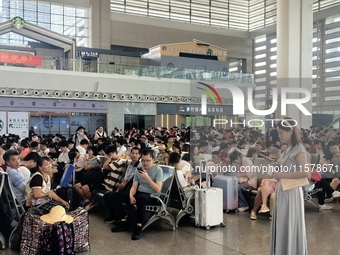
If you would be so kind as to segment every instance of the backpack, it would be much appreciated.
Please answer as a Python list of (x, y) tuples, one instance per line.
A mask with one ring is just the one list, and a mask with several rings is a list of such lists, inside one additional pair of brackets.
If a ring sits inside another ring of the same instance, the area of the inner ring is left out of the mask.
[(49, 226), (48, 228), (44, 230), (40, 238), (40, 254), (49, 255), (55, 255), (74, 254), (74, 235), (73, 224), (68, 224), (64, 222), (59, 222)]

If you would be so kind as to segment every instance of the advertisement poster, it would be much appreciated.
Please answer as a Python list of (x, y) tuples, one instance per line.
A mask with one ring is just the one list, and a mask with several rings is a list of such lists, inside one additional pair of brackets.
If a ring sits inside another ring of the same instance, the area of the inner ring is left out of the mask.
[(0, 136), (3, 136), (1, 135), (6, 134), (7, 129), (6, 122), (6, 112), (0, 112)]
[(29, 131), (28, 122), (28, 112), (8, 112), (8, 133), (19, 135), (21, 138), (28, 137), (28, 129)]

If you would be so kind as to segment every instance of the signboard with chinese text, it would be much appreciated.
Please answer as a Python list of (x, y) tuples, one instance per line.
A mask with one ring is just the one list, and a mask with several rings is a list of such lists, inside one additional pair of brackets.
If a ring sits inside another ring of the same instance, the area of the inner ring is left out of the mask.
[(8, 112), (8, 133), (14, 134), (18, 135), (23, 138), (28, 137), (28, 132), (29, 128), (28, 125), (29, 117), (29, 113), (27, 112)]
[[(173, 114), (186, 115), (190, 115), (201, 116), (201, 105), (183, 104), (165, 104), (159, 103), (161, 104), (157, 104), (157, 114)], [(230, 105), (208, 105), (207, 108), (207, 115), (211, 116), (228, 115), (232, 115), (232, 106)]]
[(40, 56), (36, 56), (28, 54), (21, 54), (5, 52), (0, 52), (0, 63), (15, 64), (25, 65), (30, 66), (42, 66), (42, 57)]

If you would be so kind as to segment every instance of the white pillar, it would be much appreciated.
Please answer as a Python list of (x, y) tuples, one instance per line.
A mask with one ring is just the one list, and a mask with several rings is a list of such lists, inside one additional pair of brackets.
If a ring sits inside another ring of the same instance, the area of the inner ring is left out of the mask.
[(110, 0), (90, 0), (90, 30), (91, 47), (94, 48), (107, 49), (111, 49), (111, 17)]
[[(313, 26), (313, 0), (277, 0), (277, 83), (279, 92), (283, 88), (304, 88), (308, 90), (312, 93), (312, 48)], [(296, 120), (299, 127), (308, 128), (312, 123), (312, 116), (307, 116), (303, 113), (294, 105), (288, 105), (286, 115)], [(312, 114), (312, 98), (307, 102), (302, 105)], [(281, 95), (279, 94), (278, 110), (276, 115), (278, 118), (286, 116), (281, 116)], [(290, 94), (288, 98), (292, 98), (305, 97), (301, 93)]]

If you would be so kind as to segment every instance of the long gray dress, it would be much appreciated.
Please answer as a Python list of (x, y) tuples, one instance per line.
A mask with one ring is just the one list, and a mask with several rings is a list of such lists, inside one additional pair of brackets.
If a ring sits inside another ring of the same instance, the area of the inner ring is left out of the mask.
[[(278, 181), (276, 187), (275, 206), (272, 218), (271, 236), (270, 255), (308, 255), (305, 224), (304, 205), (303, 192), (301, 187), (282, 192), (280, 181)], [(278, 161), (279, 165), (288, 166), (286, 167), (297, 165), (295, 158), (296, 155), (302, 151), (305, 152), (304, 146), (300, 143), (292, 148), (291, 152), (289, 152), (290, 148), (286, 151), (282, 152)], [(301, 171), (297, 166), (295, 171)], [(290, 171), (293, 172), (294, 168), (292, 167)]]

